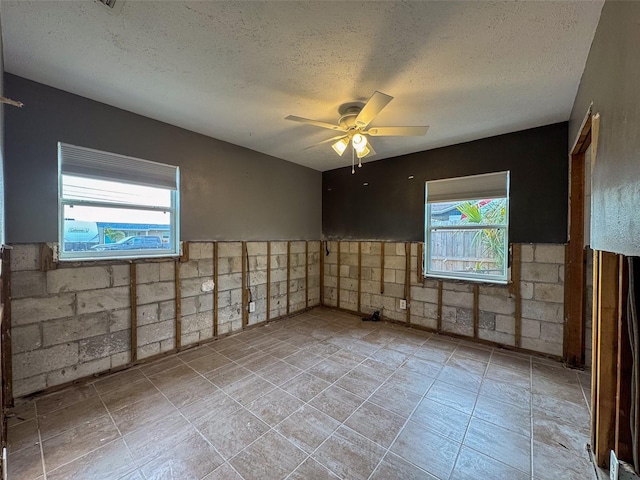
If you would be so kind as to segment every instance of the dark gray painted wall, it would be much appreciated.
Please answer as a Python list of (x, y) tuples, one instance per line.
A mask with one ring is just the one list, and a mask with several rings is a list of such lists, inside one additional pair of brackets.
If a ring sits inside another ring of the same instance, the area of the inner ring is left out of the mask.
[(569, 142), (573, 144), (590, 103), (593, 102), (593, 111), (601, 115), (597, 155), (593, 170), (592, 187), (591, 248), (636, 256), (640, 255), (640, 32), (640, 2), (607, 1), (603, 8), (570, 119)]
[(8, 96), (25, 102), (25, 108), (6, 111), (6, 203), (7, 241), (11, 243), (57, 241), (57, 141), (181, 166), (181, 239), (190, 240), (319, 239), (321, 234), (321, 176), (320, 172), (144, 117), (12, 75), (5, 74), (5, 90)]
[(567, 123), (561, 123), (365, 164), (352, 175), (349, 167), (323, 172), (323, 234), (325, 238), (364, 239), (407, 241), (421, 241), (424, 237), (424, 182), (430, 180), (507, 170), (511, 171), (510, 218), (510, 242), (564, 243), (567, 238), (567, 196), (568, 192)]

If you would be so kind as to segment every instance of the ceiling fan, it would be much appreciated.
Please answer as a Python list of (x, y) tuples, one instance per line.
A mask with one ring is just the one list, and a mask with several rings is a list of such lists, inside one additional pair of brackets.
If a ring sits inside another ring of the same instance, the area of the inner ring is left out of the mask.
[[(285, 119), (329, 129), (342, 133), (338, 135), (308, 147), (306, 149), (327, 143), (334, 142), (331, 146), (341, 157), (351, 143), (352, 147), (352, 153), (360, 159), (359, 166), (363, 157), (372, 156), (376, 154), (367, 137), (384, 136), (422, 136), (426, 134), (429, 126), (396, 126), (367, 128), (372, 121), (393, 98), (376, 90), (369, 100), (362, 106), (358, 104), (348, 104), (342, 109), (338, 124), (333, 124), (315, 120), (289, 115)], [(352, 164), (352, 173), (356, 172)]]

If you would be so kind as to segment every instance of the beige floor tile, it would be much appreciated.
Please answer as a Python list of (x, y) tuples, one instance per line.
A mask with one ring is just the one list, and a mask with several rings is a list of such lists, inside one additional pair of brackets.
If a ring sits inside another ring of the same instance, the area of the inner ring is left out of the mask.
[(207, 356), (213, 353), (212, 349), (205, 345), (206, 346), (202, 346), (186, 350), (177, 355), (181, 360), (187, 363), (191, 362), (205, 356)]
[(182, 364), (148, 376), (150, 381), (159, 389), (161, 390), (169, 386), (186, 381), (190, 380), (199, 376), (199, 375), (193, 368), (183, 363)]
[(368, 399), (370, 401), (387, 409), (405, 418), (411, 414), (420, 401), (422, 397), (419, 395), (401, 388), (394, 384), (390, 384), (386, 382)]
[(225, 356), (215, 352), (210, 351), (210, 355), (200, 357), (188, 363), (189, 366), (199, 373), (204, 374), (231, 363), (231, 360)]
[(226, 463), (219, 467), (211, 473), (206, 476), (203, 480), (243, 480), (242, 477), (228, 464)]
[(180, 409), (182, 413), (190, 422), (195, 423), (212, 416), (226, 416), (241, 408), (243, 406), (219, 389), (218, 390)]
[(239, 365), (232, 363), (214, 370), (204, 375), (210, 381), (220, 388), (224, 388), (252, 374), (251, 371)]
[(334, 382), (351, 370), (351, 368), (331, 359), (326, 359), (306, 370), (308, 372), (330, 383)]
[(495, 424), (523, 435), (529, 437), (531, 436), (531, 412), (529, 408), (524, 407), (503, 402), (479, 394), (473, 416), (481, 419), (487, 422)]
[(242, 476), (246, 480), (280, 480), (285, 478), (305, 459), (307, 455), (275, 431), (271, 430), (233, 458), (230, 463)]
[(294, 396), (279, 388), (274, 390), (254, 401), (247, 406), (247, 409), (270, 426), (274, 426), (302, 406), (304, 403)]
[(345, 427), (341, 427), (327, 439), (312, 456), (317, 461), (341, 477), (356, 480), (363, 480), (368, 478), (384, 455), (386, 450), (357, 433)]
[(463, 446), (458, 457), (454, 470), (450, 480), (476, 480), (480, 478), (484, 479), (499, 480), (528, 480), (531, 478), (529, 474), (524, 473), (496, 460), (482, 454), (465, 446)]
[(436, 380), (432, 377), (421, 375), (415, 372), (400, 367), (387, 379), (385, 383), (404, 390), (407, 390), (415, 394), (422, 396), (429, 390)]
[(300, 369), (283, 361), (278, 360), (277, 363), (273, 363), (257, 371), (256, 374), (273, 384), (279, 386), (292, 379), (303, 372)]
[(302, 374), (290, 380), (281, 386), (282, 389), (295, 396), (303, 401), (307, 402), (331, 385), (331, 384), (319, 378), (307, 373), (302, 373)]
[(256, 374), (252, 374), (228, 386), (223, 388), (223, 391), (241, 404), (245, 406), (276, 388), (276, 386), (263, 379)]
[(199, 376), (192, 379), (179, 383), (169, 385), (163, 388), (162, 392), (172, 404), (178, 408), (182, 408), (200, 399), (205, 398), (220, 390), (204, 377)]
[(213, 417), (208, 418), (195, 424), (196, 428), (205, 436), (224, 457), (228, 460), (237, 454), (251, 443), (269, 430), (269, 426), (243, 407), (227, 416), (219, 418)]
[(166, 450), (148, 463), (142, 466), (141, 470), (147, 480), (167, 480), (200, 479), (211, 472), (224, 463), (223, 459), (215, 450), (200, 434), (194, 432), (181, 442)]
[(100, 396), (109, 411), (115, 411), (134, 403), (141, 401), (154, 395), (159, 393), (159, 390), (153, 385), (151, 381), (143, 377), (143, 378), (110, 390)]
[(475, 373), (470, 372), (461, 368), (445, 365), (436, 379), (441, 382), (457, 386), (476, 393), (480, 390), (481, 384), (483, 380), (483, 376)]
[(365, 402), (343, 423), (347, 426), (381, 446), (388, 448), (405, 423), (406, 419), (375, 404), (370, 402)]
[(326, 414), (341, 422), (345, 420), (363, 403), (364, 399), (353, 394), (334, 385), (325, 390), (310, 401), (309, 404)]
[(105, 415), (60, 434), (47, 440), (43, 441), (43, 448), (45, 464), (47, 471), (55, 469), (63, 465), (105, 445), (114, 440), (119, 436), (117, 429), (109, 415)]
[(517, 370), (492, 363), (487, 367), (486, 376), (489, 379), (499, 381), (527, 389), (531, 389), (531, 381), (530, 376), (527, 371)]
[(6, 418), (8, 426), (13, 426), (36, 417), (35, 408), (35, 402), (32, 400), (16, 399), (14, 407), (10, 408), (6, 414)]
[(437, 378), (440, 373), (443, 366), (439, 363), (434, 362), (427, 360), (423, 360), (416, 357), (412, 356), (404, 362), (405, 363), (401, 366), (402, 370), (407, 370), (422, 376), (427, 376), (433, 378)]
[(577, 480), (594, 479), (594, 469), (593, 465), (586, 457), (586, 451), (581, 455), (577, 455), (567, 454), (566, 449), (560, 446), (552, 447), (534, 440), (533, 447), (534, 470), (533, 472), (534, 478), (542, 480)]
[(98, 394), (92, 383), (88, 385), (82, 385), (71, 387), (62, 391), (47, 395), (37, 399), (36, 402), (37, 414), (42, 415), (66, 407)]
[(467, 414), (448, 406), (427, 398), (425, 398), (409, 418), (412, 421), (430, 429), (441, 435), (461, 443), (467, 430), (471, 417)]
[(370, 479), (371, 480), (388, 480), (392, 479), (413, 480), (438, 480), (437, 478), (409, 463), (396, 455), (392, 453), (387, 453), (382, 461), (376, 469)]
[(146, 398), (136, 403), (130, 404), (118, 410), (112, 411), (111, 414), (115, 423), (123, 436), (149, 423), (151, 423), (163, 418), (176, 411), (175, 407), (161, 394), (157, 393)]
[(369, 368), (361, 365), (356, 367), (344, 376), (336, 381), (335, 385), (336, 385), (364, 399), (368, 398), (375, 390), (377, 390), (384, 381), (384, 378), (380, 378), (373, 373), (369, 371)]
[(512, 431), (477, 418), (472, 418), (466, 435), (463, 444), (496, 460), (502, 462), (527, 474), (531, 474), (531, 441), (530, 437), (521, 435)]
[(511, 383), (485, 378), (480, 389), (480, 394), (498, 400), (518, 406), (527, 407), (531, 406), (531, 396), (530, 389), (511, 384)]
[(106, 393), (145, 378), (143, 373), (137, 368), (128, 369), (100, 379), (94, 382), (94, 386), (99, 394), (106, 394)]
[(10, 480), (33, 480), (37, 478), (43, 478), (43, 467), (40, 446), (40, 444), (28, 446), (14, 453), (9, 451), (7, 460), (8, 476)]
[(325, 467), (309, 457), (288, 477), (288, 480), (336, 480), (340, 478), (331, 472)]
[(295, 412), (274, 428), (299, 448), (310, 454), (339, 427), (340, 423), (331, 417), (310, 406), (307, 405), (302, 407)]
[(127, 474), (136, 470), (136, 465), (122, 439), (119, 438), (82, 457), (56, 469), (47, 472), (47, 479), (54, 480), (104, 480), (119, 479)]
[(174, 355), (143, 365), (139, 367), (140, 371), (147, 376), (151, 376), (165, 371), (176, 367), (184, 365), (184, 362)]
[(471, 414), (474, 408), (477, 396), (477, 394), (468, 390), (456, 386), (450, 385), (440, 381), (436, 381), (429, 390), (425, 397), (458, 410), (467, 414)]
[(91, 421), (108, 413), (104, 405), (99, 396), (93, 396), (75, 404), (38, 417), (38, 422), (42, 439), (43, 441), (61, 433)]
[(15, 452), (23, 448), (39, 444), (38, 424), (35, 418), (13, 425), (9, 425), (7, 429), (7, 447), (10, 452)]
[(529, 373), (531, 368), (531, 357), (527, 355), (518, 354), (514, 352), (504, 352), (494, 351), (490, 363), (496, 365), (516, 370), (524, 374)]
[(460, 447), (459, 443), (444, 437), (424, 427), (413, 422), (408, 422), (407, 424), (391, 447), (390, 451), (440, 479), (448, 478), (453, 468)]
[(313, 366), (322, 361), (325, 358), (300, 350), (296, 349), (295, 353), (285, 356), (282, 360), (300, 369), (305, 370)]

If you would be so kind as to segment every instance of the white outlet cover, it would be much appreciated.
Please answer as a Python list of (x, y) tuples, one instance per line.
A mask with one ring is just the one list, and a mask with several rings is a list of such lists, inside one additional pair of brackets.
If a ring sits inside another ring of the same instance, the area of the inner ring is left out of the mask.
[(249, 302), (249, 313), (254, 313), (256, 308), (255, 303), (256, 302)]
[(405, 299), (401, 299), (400, 302), (400, 309), (402, 310), (406, 310), (407, 306), (407, 303)]

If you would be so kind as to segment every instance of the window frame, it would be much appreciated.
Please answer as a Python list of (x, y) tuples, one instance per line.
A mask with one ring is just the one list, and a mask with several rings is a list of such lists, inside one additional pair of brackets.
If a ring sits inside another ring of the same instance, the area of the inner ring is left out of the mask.
[[(424, 224), (425, 232), (423, 266), (423, 277), (441, 280), (468, 281), (473, 282), (501, 284), (507, 284), (510, 280), (510, 259), (509, 236), (510, 196), (510, 171), (494, 173), (506, 173), (506, 196), (500, 196), (484, 197), (493, 200), (506, 199), (505, 224), (471, 224), (436, 226), (431, 226), (431, 205), (439, 203), (449, 203), (453, 201), (479, 201), (479, 198), (457, 198), (453, 200), (442, 200), (434, 202), (429, 202), (428, 195), (428, 181), (425, 182), (425, 215)], [(456, 231), (473, 230), (479, 231), (485, 229), (495, 229), (504, 230), (504, 274), (500, 276), (478, 273), (453, 272), (449, 273), (430, 269), (432, 232), (438, 230)], [(480, 174), (462, 177), (454, 177), (442, 180), (453, 180), (462, 178), (477, 177), (491, 174)]]
[[(58, 261), (66, 262), (112, 260), (129, 260), (151, 258), (180, 257), (180, 172), (178, 166), (169, 166), (175, 168), (176, 189), (159, 185), (153, 188), (163, 188), (170, 191), (170, 206), (155, 206), (95, 200), (83, 200), (64, 198), (63, 193), (63, 175), (74, 177), (92, 178), (102, 180), (115, 181), (124, 185), (137, 185), (141, 183), (115, 180), (111, 178), (70, 173), (64, 173), (62, 168), (63, 160), (62, 147), (72, 147), (109, 156), (118, 159), (125, 159), (133, 164), (137, 161), (167, 167), (168, 165), (102, 151), (73, 146), (59, 142), (58, 151)], [(136, 210), (152, 212), (167, 212), (170, 216), (169, 228), (171, 241), (169, 248), (130, 250), (78, 251), (64, 252), (65, 220), (65, 206), (79, 206)]]

